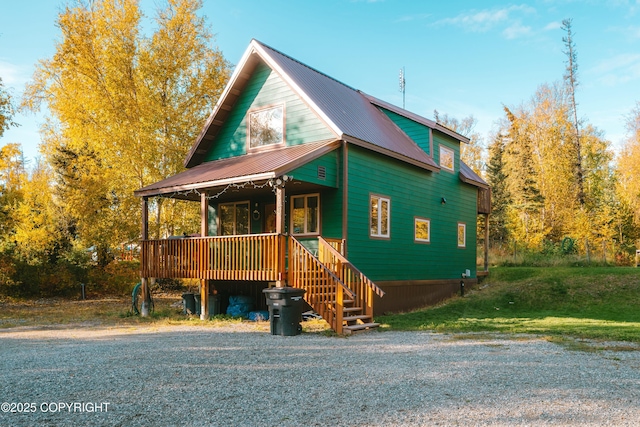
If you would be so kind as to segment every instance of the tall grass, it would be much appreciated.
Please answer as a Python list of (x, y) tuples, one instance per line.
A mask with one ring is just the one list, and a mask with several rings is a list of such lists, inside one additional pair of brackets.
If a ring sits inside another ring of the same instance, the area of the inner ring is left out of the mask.
[(468, 332), (491, 331), (514, 333), (528, 333), (571, 336), (581, 338), (631, 341), (640, 342), (640, 268), (601, 267), (497, 267), (492, 269), (489, 277), (473, 291), (467, 293), (464, 298), (456, 297), (439, 306), (407, 313), (376, 317), (377, 321), (383, 323), (383, 327), (395, 330), (430, 330), (444, 332)]

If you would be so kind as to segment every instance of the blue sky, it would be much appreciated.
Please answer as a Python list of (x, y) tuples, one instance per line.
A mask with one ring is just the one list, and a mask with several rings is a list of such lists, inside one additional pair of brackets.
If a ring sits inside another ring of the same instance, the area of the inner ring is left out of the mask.
[[(434, 110), (460, 119), (472, 114), (478, 121), (477, 129), (488, 141), (488, 135), (503, 114), (502, 105), (516, 106), (531, 99), (539, 85), (561, 80), (565, 68), (560, 22), (571, 17), (578, 56), (580, 86), (577, 93), (579, 116), (603, 131), (616, 150), (626, 135), (625, 118), (640, 99), (640, 0), (532, 0), (514, 3), (501, 1), (329, 0), (286, 1), (282, 0), (204, 0), (203, 13), (216, 36), (216, 43), (228, 60), (237, 64), (251, 39), (255, 38), (351, 86), (394, 104), (402, 106), (402, 95), (398, 87), (398, 71), (404, 66), (406, 78), (406, 109), (432, 119)], [(15, 3), (4, 0), (0, 17), (0, 76), (14, 95), (19, 97), (38, 60), (52, 56), (60, 36), (54, 22), (64, 2), (55, 0), (23, 0)], [(0, 143), (20, 142), (28, 159), (38, 156), (40, 117), (28, 114), (15, 117), (21, 127), (6, 132)], [(150, 18), (162, 0), (141, 0), (142, 11)]]

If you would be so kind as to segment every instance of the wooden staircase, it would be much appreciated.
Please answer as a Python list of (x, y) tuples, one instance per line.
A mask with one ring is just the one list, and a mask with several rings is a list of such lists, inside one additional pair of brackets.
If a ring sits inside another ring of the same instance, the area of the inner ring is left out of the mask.
[(290, 286), (305, 289), (305, 299), (314, 310), (328, 322), (333, 330), (339, 334), (348, 334), (373, 329), (380, 325), (373, 320), (373, 294), (383, 296), (384, 292), (352, 265), (339, 251), (340, 245), (337, 240), (331, 243), (320, 237), (318, 257), (316, 257), (294, 237), (290, 237), (289, 254), (289, 266), (288, 279)]

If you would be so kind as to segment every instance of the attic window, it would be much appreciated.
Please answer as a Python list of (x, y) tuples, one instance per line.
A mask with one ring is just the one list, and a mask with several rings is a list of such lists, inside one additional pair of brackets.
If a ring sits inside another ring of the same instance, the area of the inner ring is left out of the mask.
[(327, 179), (326, 178), (326, 168), (323, 166), (318, 166), (317, 171), (317, 175), (318, 179), (323, 180)]
[(441, 145), (439, 148), (439, 153), (440, 157), (439, 162), (441, 167), (445, 169), (454, 172), (454, 151), (447, 147)]
[(258, 149), (262, 147), (276, 145), (284, 143), (284, 106), (280, 105), (261, 109), (249, 113), (248, 123), (249, 133), (248, 131), (249, 149)]

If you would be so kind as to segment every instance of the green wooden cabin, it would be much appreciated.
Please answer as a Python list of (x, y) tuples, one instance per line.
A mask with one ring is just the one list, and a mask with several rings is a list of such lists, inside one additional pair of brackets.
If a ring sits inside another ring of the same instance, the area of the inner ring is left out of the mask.
[[(261, 288), (272, 284), (305, 287), (307, 301), (325, 317), (340, 321), (335, 330), (357, 325), (375, 325), (371, 316), (384, 312), (406, 310), (430, 304), (459, 291), (462, 279), (467, 287), (478, 281), (476, 227), (478, 214), (489, 216), (489, 186), (460, 160), (460, 146), (469, 140), (437, 123), (360, 92), (254, 39), (244, 54), (219, 101), (185, 160), (186, 171), (136, 191), (143, 200), (143, 277), (196, 277), (203, 280), (203, 314), (208, 293), (242, 281), (259, 299)], [(179, 257), (193, 257), (190, 268), (168, 268), (167, 242), (151, 242), (146, 234), (147, 200), (151, 197), (177, 197), (201, 202), (202, 212), (200, 238), (184, 239)], [(253, 260), (268, 252), (265, 245), (275, 245), (272, 259), (230, 268), (208, 261), (224, 251), (224, 259), (245, 257), (247, 245), (251, 246)], [(315, 295), (313, 280), (322, 275), (335, 282), (329, 299)], [(359, 293), (370, 293), (362, 312), (344, 310)], [(263, 239), (255, 248), (243, 238)], [(355, 291), (347, 280), (359, 282)], [(304, 251), (305, 262), (297, 266)]]

